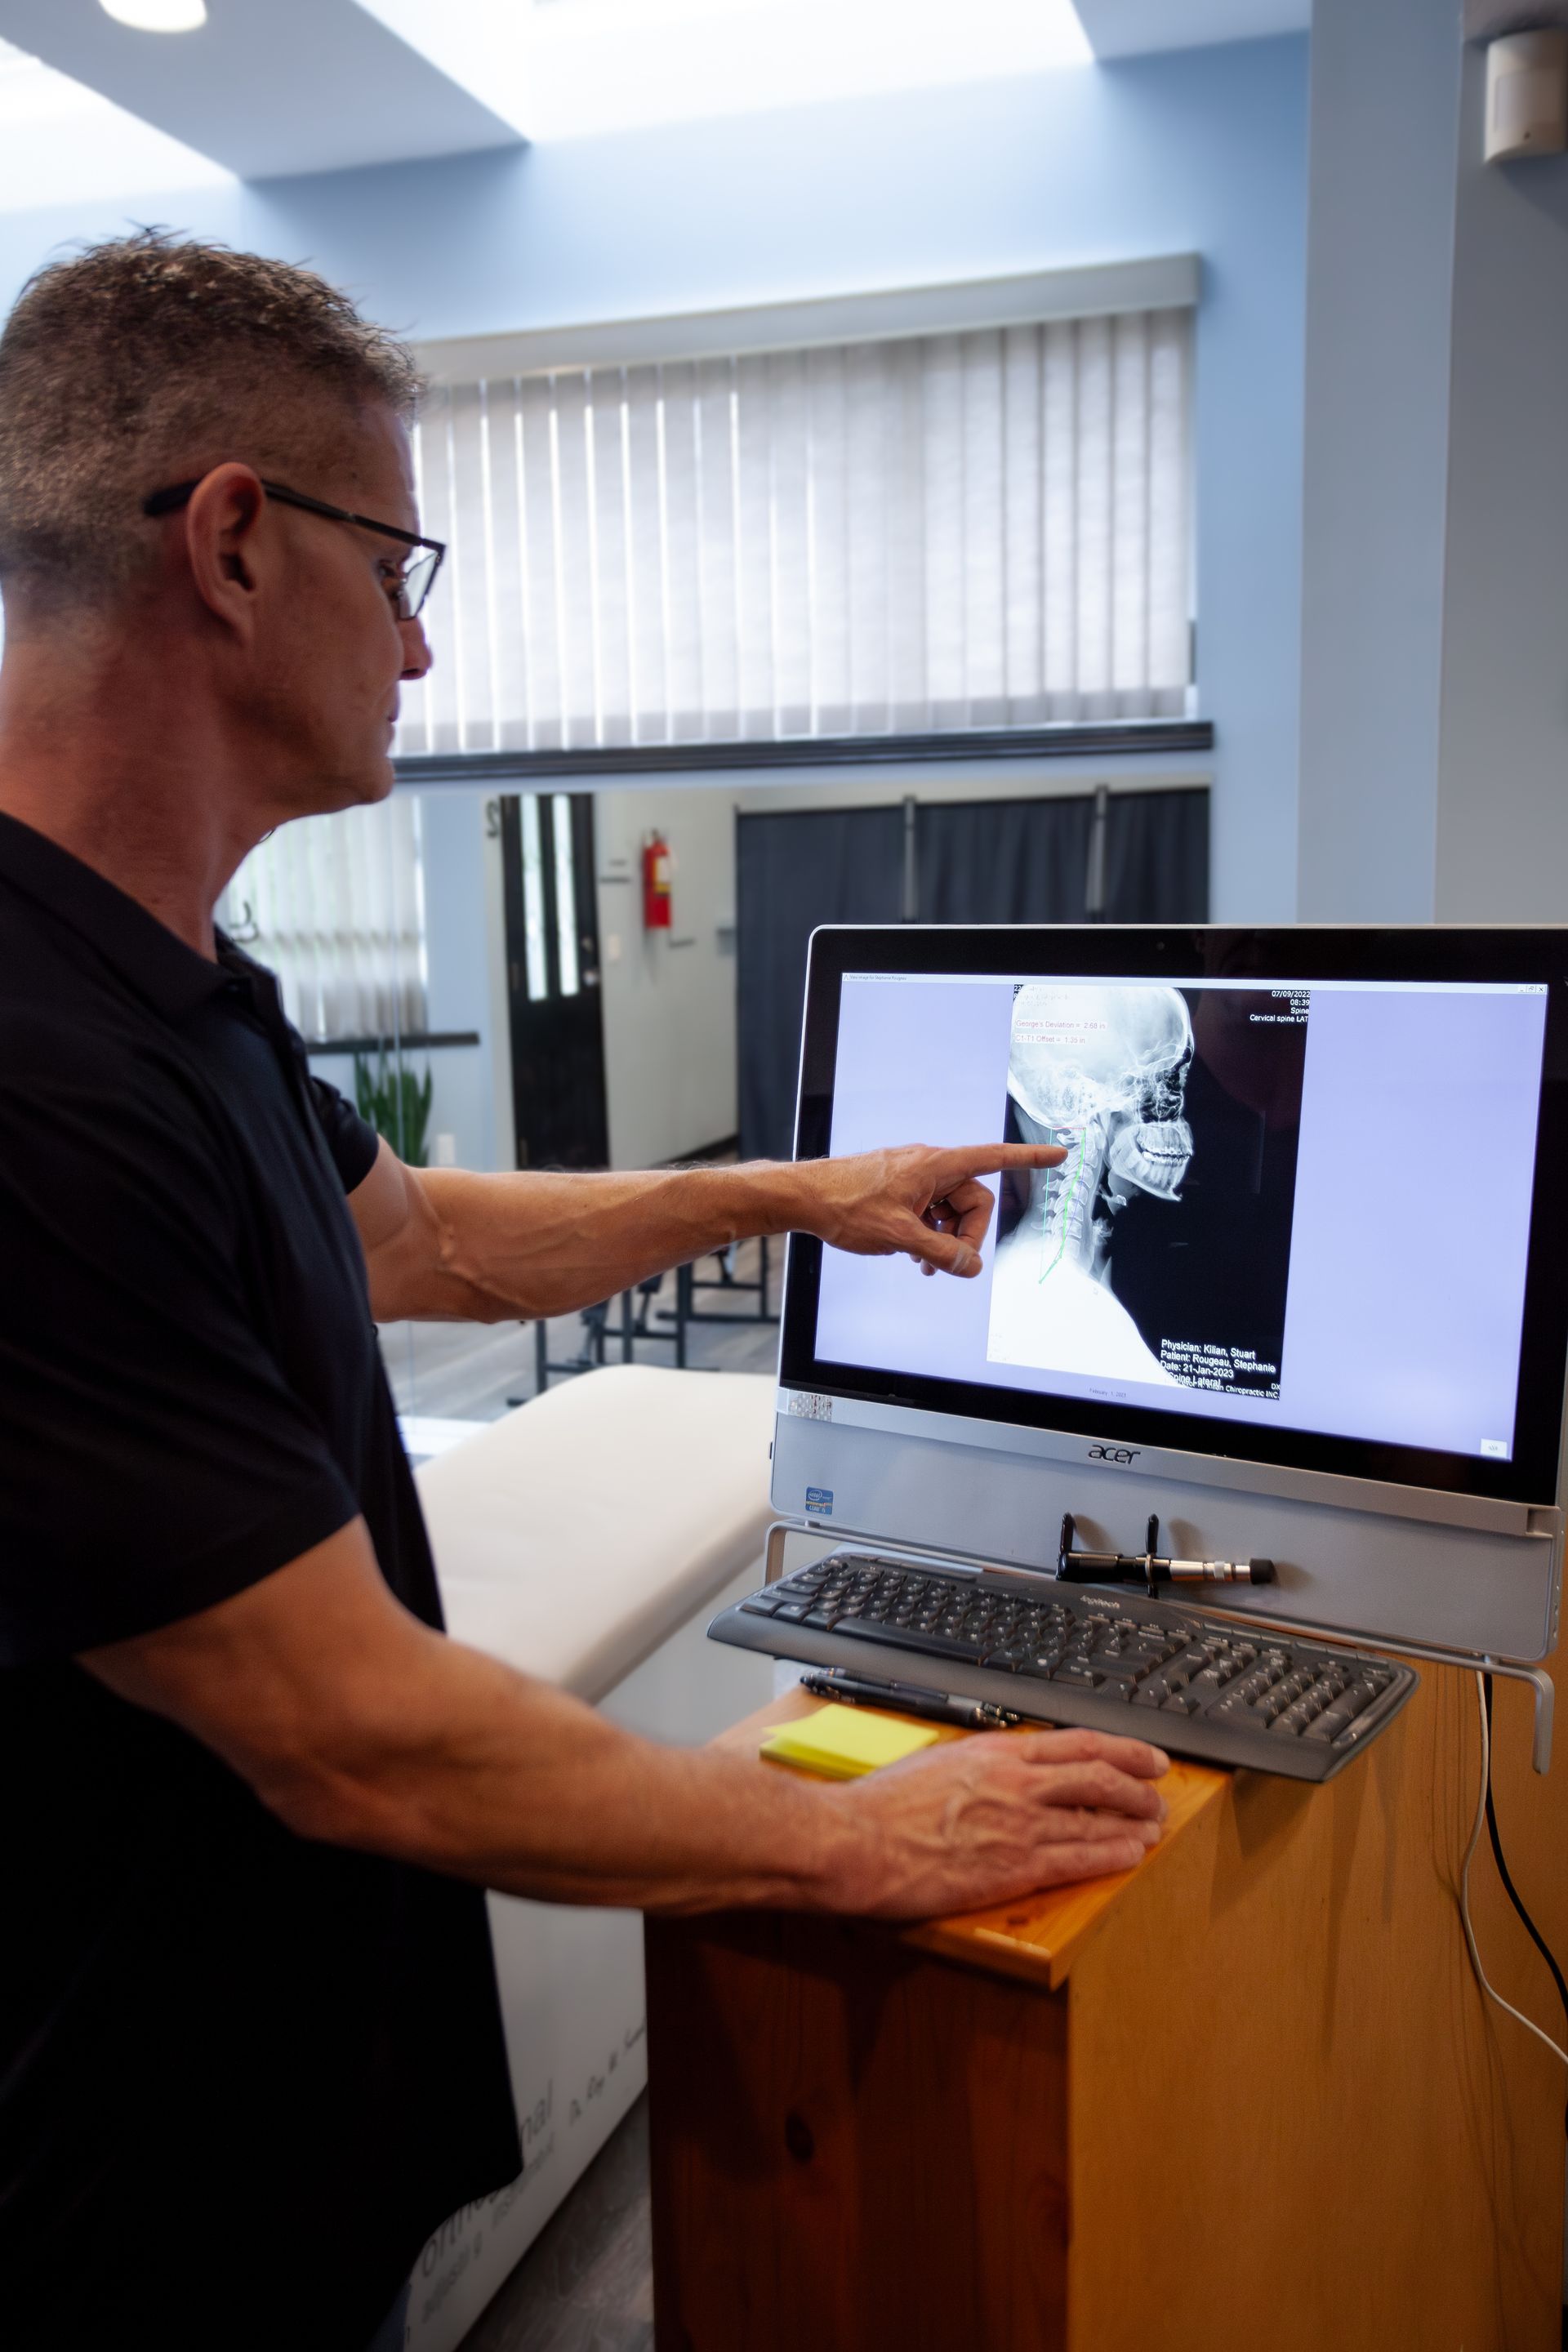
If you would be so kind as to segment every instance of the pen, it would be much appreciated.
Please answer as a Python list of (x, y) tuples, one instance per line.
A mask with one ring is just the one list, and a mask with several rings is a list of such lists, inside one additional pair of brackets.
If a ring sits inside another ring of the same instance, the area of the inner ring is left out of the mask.
[(1017, 1714), (985, 1702), (971, 1701), (932, 1692), (918, 1686), (867, 1681), (832, 1672), (803, 1674), (800, 1686), (812, 1695), (850, 1706), (875, 1706), (940, 1723), (977, 1729), (1014, 1727), (1023, 1720)]

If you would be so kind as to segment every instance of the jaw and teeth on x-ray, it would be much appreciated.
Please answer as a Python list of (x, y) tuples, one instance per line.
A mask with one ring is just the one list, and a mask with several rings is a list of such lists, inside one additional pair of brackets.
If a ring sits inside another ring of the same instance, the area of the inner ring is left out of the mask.
[(1194, 1035), (1184, 998), (1173, 988), (1028, 982), (1015, 992), (1007, 1088), (1018, 1130), (1026, 1141), (1061, 1145), (1068, 1156), (1059, 1167), (1032, 1172), (1028, 1210), (997, 1252), (988, 1351), (993, 1358), (1175, 1385), (1110, 1288), (1109, 1256), (1114, 1218), (1136, 1192), (1175, 1202), (1193, 1156), (1194, 1137), (1183, 1113)]

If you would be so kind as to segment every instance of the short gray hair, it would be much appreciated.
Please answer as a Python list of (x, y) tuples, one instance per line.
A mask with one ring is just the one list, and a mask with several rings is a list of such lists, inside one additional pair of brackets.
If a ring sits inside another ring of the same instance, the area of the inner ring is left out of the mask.
[(157, 541), (140, 512), (146, 495), (232, 458), (279, 475), (334, 446), (366, 406), (380, 405), (409, 420), (421, 383), (407, 348), (362, 317), (348, 298), (309, 269), (147, 228), (44, 267), (27, 282), (0, 335), (0, 580), (41, 603), (73, 605), (110, 601), (153, 563)]

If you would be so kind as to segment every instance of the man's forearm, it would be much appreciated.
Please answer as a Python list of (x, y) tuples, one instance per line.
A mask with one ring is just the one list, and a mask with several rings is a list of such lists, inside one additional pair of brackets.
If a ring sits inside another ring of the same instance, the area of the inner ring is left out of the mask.
[(397, 1311), (428, 1317), (484, 1320), (554, 1316), (601, 1301), (652, 1276), (744, 1238), (790, 1230), (799, 1183), (792, 1165), (760, 1163), (621, 1174), (479, 1174), (452, 1170), (418, 1171), (412, 1227), (397, 1255), (406, 1271), (404, 1287), (418, 1296), (420, 1304), (402, 1303)]
[(521, 1896), (675, 1912), (755, 1905), (818, 1908), (856, 1866), (854, 1828), (825, 1790), (755, 1761), (716, 1751), (663, 1748), (626, 1732), (576, 1700), (460, 1644), (430, 1636), (420, 1671), (407, 1678), (395, 1706), (371, 1701), (363, 1759), (342, 1745), (301, 1753), (299, 1764), (264, 1795), (293, 1827), (308, 1835), (378, 1852)]
[(928, 1272), (975, 1276), (995, 1202), (979, 1173), (1061, 1161), (1061, 1147), (1002, 1144), (962, 1148), (904, 1146), (801, 1162), (688, 1168), (645, 1173), (483, 1175), (453, 1170), (409, 1171), (385, 1147), (349, 1200), (366, 1257), (373, 1312), (380, 1322), (405, 1318), (490, 1320), (549, 1317), (604, 1300), (647, 1278), (743, 1238), (790, 1232), (809, 1234), (839, 1249), (861, 1255), (907, 1254)]
[(254, 1586), (195, 1615), (84, 1655), (81, 1663), (121, 1699), (162, 1714), (222, 1757), (297, 1834), (395, 1857), (522, 1896), (678, 1911), (763, 1905), (915, 1917), (1006, 1900), (1027, 1889), (1131, 1865), (1157, 1836), (1163, 1804), (1150, 1785), (1164, 1761), (1141, 1742), (1083, 1732), (979, 1735), (863, 1781), (823, 1788), (742, 1756), (661, 1748), (605, 1721), (578, 1701), (419, 1623), (391, 1597), (362, 1521), (355, 1521)]

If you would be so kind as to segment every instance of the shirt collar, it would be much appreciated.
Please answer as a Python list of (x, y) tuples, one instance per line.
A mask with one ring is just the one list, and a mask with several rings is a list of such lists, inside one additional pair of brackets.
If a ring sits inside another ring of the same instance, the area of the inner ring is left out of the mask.
[(177, 1018), (195, 1010), (202, 1002), (259, 970), (219, 933), (217, 962), (191, 949), (142, 906), (86, 864), (22, 822), (0, 811), (0, 876), (79, 933), (97, 955), (167, 1018)]

